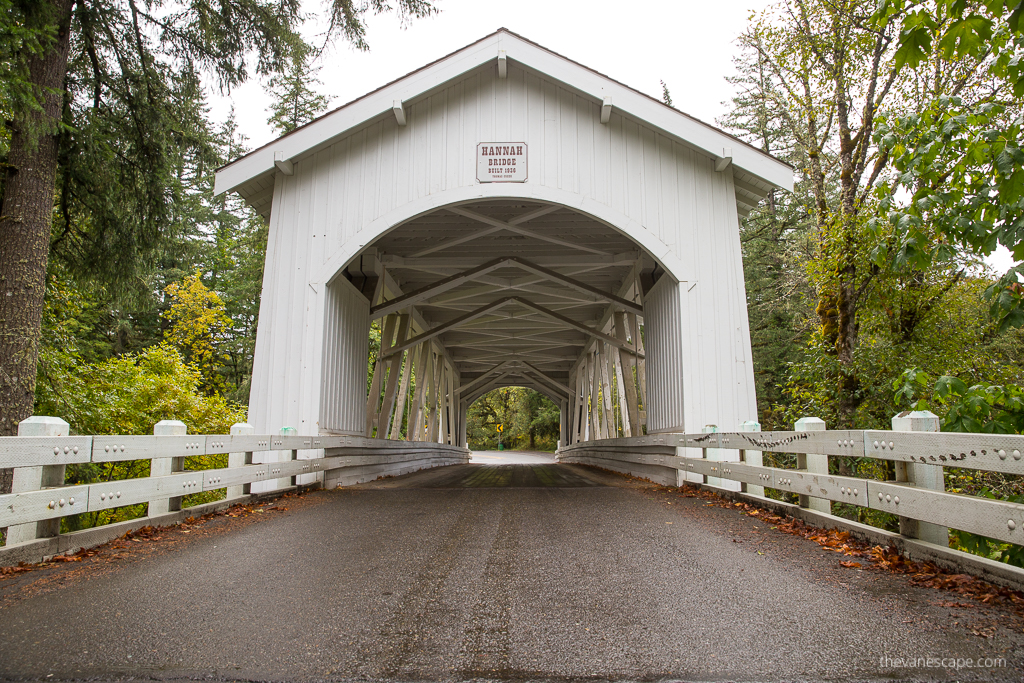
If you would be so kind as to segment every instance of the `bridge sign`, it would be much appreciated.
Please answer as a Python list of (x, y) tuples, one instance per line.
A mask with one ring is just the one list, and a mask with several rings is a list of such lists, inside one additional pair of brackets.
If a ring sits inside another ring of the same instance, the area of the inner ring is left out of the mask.
[(527, 178), (527, 145), (523, 143), (508, 143), (484, 142), (477, 145), (477, 180), (482, 183), (499, 182), (525, 182)]

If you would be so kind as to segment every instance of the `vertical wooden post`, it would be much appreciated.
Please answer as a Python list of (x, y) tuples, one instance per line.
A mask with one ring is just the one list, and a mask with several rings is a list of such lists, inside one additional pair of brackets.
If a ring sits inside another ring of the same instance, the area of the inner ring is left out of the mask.
[(414, 348), (405, 352), (405, 362), (400, 386), (398, 390), (398, 396), (391, 427), (390, 438), (394, 440), (400, 439), (406, 403), (409, 390), (416, 349)]
[(577, 415), (579, 400), (579, 382), (578, 384), (579, 373), (578, 368), (571, 373), (569, 386), (573, 391), (569, 404), (569, 413), (568, 418), (569, 422), (567, 440), (568, 444), (577, 442), (576, 435)]
[[(150, 476), (165, 476), (175, 472), (184, 471), (184, 457), (175, 457), (173, 458), (152, 458), (151, 463), (151, 469)], [(181, 510), (182, 496), (174, 497), (150, 501), (148, 505), (148, 517), (154, 517), (168, 512)], [(155, 436), (179, 436), (187, 434), (187, 427), (183, 422), (176, 420), (162, 420), (155, 425), (153, 432)]]
[(435, 443), (437, 442), (438, 423), (438, 405), (441, 381), (443, 356), (438, 352), (428, 367), (431, 373), (429, 387), (429, 418), (427, 427), (426, 440)]
[[(756, 450), (740, 450), (740, 461), (753, 466), (763, 466), (763, 456), (762, 451)], [(758, 421), (749, 420), (740, 424), (739, 429), (740, 432), (761, 432), (761, 426)], [(756, 485), (741, 483), (741, 491), (757, 496), (764, 496), (764, 487)]]
[(615, 438), (619, 435), (613, 412), (614, 402), (612, 396), (612, 390), (609, 369), (609, 364), (611, 360), (611, 345), (603, 341), (597, 342), (601, 350), (599, 364), (601, 370), (603, 418), (604, 430), (604, 438)]
[(468, 403), (464, 400), (460, 400), (459, 440), (459, 444), (458, 445), (464, 448), (468, 448), (468, 443), (467, 432), (468, 428), (467, 423)]
[[(390, 421), (395, 402), (395, 394), (401, 372), (403, 353), (397, 353), (389, 358), (388, 367), (388, 373), (383, 401), (377, 419), (377, 429), (376, 433), (378, 438), (387, 438)], [(398, 318), (398, 329), (395, 345), (403, 343), (406, 339), (409, 326), (410, 316), (402, 313)], [(389, 350), (393, 345), (389, 343)]]
[[(229, 453), (228, 458), (228, 467), (231, 468), (252, 464), (252, 451), (247, 452), (237, 452)], [(226, 499), (229, 500), (240, 497), (249, 493), (251, 484), (242, 484), (244, 485), (231, 486), (227, 487), (226, 494)], [(231, 426), (230, 431), (230, 435), (253, 435), (255, 431), (254, 427), (246, 423), (237, 423)]]
[(560, 402), (560, 423), (558, 449), (564, 446), (568, 443), (569, 428), (568, 424), (569, 414), (569, 409), (570, 401), (563, 399)]
[[(939, 465), (932, 465), (921, 463), (911, 463), (896, 461), (896, 481), (912, 483), (919, 487), (937, 491), (945, 491), (943, 467)], [(900, 533), (905, 536), (915, 538), (946, 547), (950, 546), (948, 528), (934, 524), (900, 516)], [(911, 432), (940, 432), (939, 417), (929, 411), (913, 411), (895, 416), (891, 419), (892, 431)]]
[[(798, 460), (797, 469), (804, 470), (810, 473), (828, 475), (828, 456), (819, 454), (798, 454)], [(831, 506), (828, 500), (800, 494), (799, 499), (800, 506), (828, 514), (831, 514)], [(798, 420), (795, 425), (795, 432), (825, 431), (826, 426), (824, 421), (816, 417), (805, 417)]]
[(629, 437), (633, 436), (627, 403), (624, 375), (622, 364), (622, 355), (617, 348), (612, 354), (616, 382), (619, 408), (619, 413), (622, 424), (623, 437)]
[[(297, 481), (296, 475), (288, 477), (282, 477), (276, 480), (273, 488), (277, 489), (285, 488), (289, 486), (295, 486)], [(293, 461), (297, 459), (298, 451), (294, 449), (284, 451), (279, 451), (276, 453), (287, 453), (283, 458), (279, 455), (277, 457), (277, 462), (288, 461)], [(279, 433), (282, 436), (297, 436), (297, 428), (286, 426), (280, 428)]]
[(429, 341), (421, 343), (416, 349), (415, 378), (415, 387), (407, 425), (407, 441), (421, 441), (423, 430), (423, 413), (425, 401), (425, 393), (428, 381), (427, 377), (428, 373), (430, 346)]
[[(42, 466), (14, 468), (11, 493), (20, 493), (64, 485), (65, 465)], [(47, 538), (59, 535), (60, 527), (60, 518), (16, 525), (8, 526), (6, 543), (8, 546), (41, 538)], [(52, 437), (69, 435), (69, 424), (61, 418), (45, 416), (32, 416), (18, 423), (18, 436)], [(75, 505), (69, 504), (66, 508), (69, 514), (75, 514)], [(84, 505), (79, 506), (83, 511), (88, 506)]]
[(581, 359), (577, 371), (577, 408), (574, 414), (576, 427), (574, 441), (577, 442), (585, 441), (587, 432), (586, 425), (589, 419), (589, 413), (587, 402), (589, 396), (586, 385), (587, 367), (587, 357), (585, 354)]
[[(718, 448), (708, 448), (704, 449), (704, 458), (710, 461), (721, 461), (721, 456)], [(701, 481), (710, 485), (721, 487), (723, 481), (718, 477), (712, 477), (704, 475)], [(717, 425), (705, 425), (701, 433), (716, 433), (719, 431)]]
[(379, 354), (375, 364), (370, 387), (367, 398), (366, 421), (365, 436), (372, 437), (377, 421), (381, 399), (380, 394), (385, 372), (386, 364), (383, 354), (392, 347), (397, 315), (393, 314), (385, 318), (382, 331)]
[(591, 354), (590, 385), (590, 400), (591, 440), (596, 440), (604, 438), (601, 427), (600, 420), (599, 392), (600, 386), (600, 372), (599, 367), (600, 359), (596, 351)]
[[(636, 382), (634, 371), (637, 357), (619, 349), (619, 355), (622, 366), (622, 372), (625, 382), (625, 393), (632, 434), (634, 436), (642, 436), (642, 431), (640, 423)], [(625, 314), (620, 311), (614, 313), (615, 336), (623, 342), (627, 341), (627, 332), (625, 324)], [(635, 338), (632, 345), (636, 348)]]
[(449, 425), (448, 396), (448, 380), (447, 363), (443, 355), (439, 355), (439, 368), (440, 370), (438, 380), (439, 393), (438, 432), (436, 441), (440, 443), (447, 443)]
[[(641, 409), (639, 413), (640, 426), (646, 427), (647, 419), (647, 391), (646, 362), (645, 358), (637, 357), (637, 378), (639, 386), (639, 395), (638, 397)], [(634, 346), (640, 354), (645, 354), (645, 347), (641, 330), (642, 323), (642, 319), (632, 313), (628, 313), (628, 319), (633, 340), (634, 340)], [(640, 430), (639, 425), (637, 430), (639, 436)]]

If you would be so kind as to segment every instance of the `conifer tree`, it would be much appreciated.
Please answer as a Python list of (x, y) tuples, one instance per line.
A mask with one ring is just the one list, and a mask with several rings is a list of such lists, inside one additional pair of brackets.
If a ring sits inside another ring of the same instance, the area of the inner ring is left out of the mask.
[(284, 135), (309, 122), (325, 111), (331, 101), (331, 97), (317, 93), (315, 87), (322, 84), (317, 76), (322, 67), (313, 65), (312, 52), (308, 46), (302, 45), (295, 50), (285, 71), (271, 78), (265, 90), (275, 98), (270, 107), (271, 115), (267, 121), (278, 134)]

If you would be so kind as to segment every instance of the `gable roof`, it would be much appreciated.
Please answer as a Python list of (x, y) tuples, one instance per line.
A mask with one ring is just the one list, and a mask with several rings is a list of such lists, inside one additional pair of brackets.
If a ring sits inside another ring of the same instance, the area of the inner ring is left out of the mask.
[[(793, 169), (787, 164), (736, 137), (667, 105), (649, 96), (503, 28), (471, 44), (348, 103), (247, 154), (216, 170), (215, 195), (234, 190), (249, 202), (272, 188), (276, 154), (291, 161), (317, 149), (373, 119), (392, 112), (395, 101), (409, 101), (498, 58), (500, 51), (505, 51), (506, 58), (561, 82), (599, 102), (609, 102), (616, 110), (644, 122), (686, 145), (719, 160), (731, 154), (732, 164), (739, 173), (737, 179), (738, 203), (749, 208), (768, 192), (766, 187), (793, 190)], [(741, 194), (750, 195), (744, 204)]]

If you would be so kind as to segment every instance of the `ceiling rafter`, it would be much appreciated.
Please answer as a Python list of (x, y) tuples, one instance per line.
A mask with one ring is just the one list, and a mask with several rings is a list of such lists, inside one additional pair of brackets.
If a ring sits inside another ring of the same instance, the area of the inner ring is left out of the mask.
[[(370, 311), (371, 319), (376, 319), (399, 311), (411, 305), (432, 300), (439, 295), (456, 288), (465, 283), (479, 278), (499, 269), (513, 267), (532, 273), (541, 279), (526, 284), (534, 284), (543, 280), (553, 281), (593, 297), (619, 306), (624, 310), (642, 315), (642, 308), (633, 302), (602, 291), (598, 288), (574, 278), (535, 264), (526, 259), (514, 256), (492, 259), (480, 265), (455, 274), (387, 301), (372, 306)], [(492, 293), (494, 289), (476, 288), (466, 298), (480, 294)], [(554, 290), (553, 295), (566, 298), (563, 293)], [(459, 293), (453, 293), (456, 301), (459, 297)], [(430, 305), (442, 305), (433, 301)]]
[[(515, 230), (517, 225), (555, 211), (559, 207), (552, 205), (547, 205), (512, 219), (499, 225), (489, 224), (493, 227), (477, 231), (471, 234), (448, 240), (411, 255), (414, 258), (420, 257), (474, 240), (504, 230)], [(447, 207), (448, 211), (459, 214), (458, 207)], [(474, 214), (471, 218), (477, 219)]]
[[(571, 242), (523, 228), (513, 223), (499, 220), (459, 207), (449, 207), (448, 210), (464, 217), (473, 219), (492, 226), (495, 230), (490, 231), (505, 230), (551, 243), (568, 248), (609, 257), (614, 255), (608, 252), (581, 244)], [(482, 236), (478, 232), (477, 237)]]

